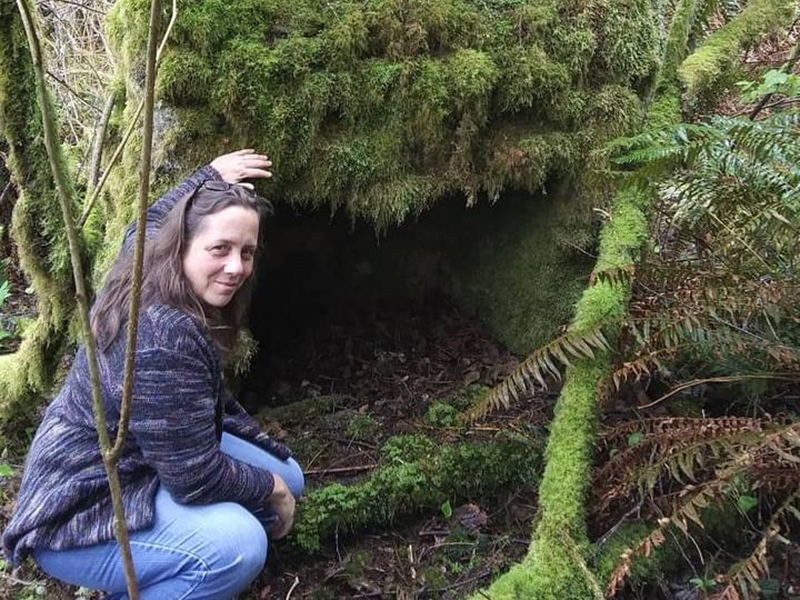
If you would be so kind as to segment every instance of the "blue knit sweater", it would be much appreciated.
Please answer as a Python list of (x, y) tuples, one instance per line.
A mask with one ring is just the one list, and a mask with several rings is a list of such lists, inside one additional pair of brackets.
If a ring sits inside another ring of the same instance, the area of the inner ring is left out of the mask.
[[(223, 430), (246, 439), (284, 459), (291, 455), (285, 446), (270, 439), (226, 391), (216, 346), (203, 325), (176, 308), (156, 304), (145, 309), (140, 316), (130, 430), (118, 467), (128, 529), (132, 532), (150, 527), (154, 518), (154, 497), (160, 483), (181, 503), (197, 505), (231, 500), (253, 510), (261, 507), (274, 488), (272, 474), (222, 454), (219, 444)], [(32, 548), (62, 549), (88, 546), (113, 540), (113, 514), (110, 494), (94, 422), (87, 360), (83, 347), (78, 352), (64, 386), (48, 408), (28, 453), (15, 512), (2, 537), (5, 554), (16, 566)], [(113, 344), (98, 357), (103, 399), (111, 440), (115, 438), (121, 398), (126, 334), (124, 328)], [(220, 178), (210, 166), (202, 168), (148, 210), (147, 235), (151, 236), (177, 200), (209, 179)], [(122, 252), (129, 251), (134, 231), (132, 227), (127, 230)]]

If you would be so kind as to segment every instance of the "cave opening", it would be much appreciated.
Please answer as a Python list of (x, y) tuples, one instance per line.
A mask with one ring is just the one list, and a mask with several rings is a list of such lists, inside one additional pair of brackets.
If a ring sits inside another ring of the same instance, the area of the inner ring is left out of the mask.
[(397, 387), (408, 402), (429, 400), (469, 385), (493, 385), (502, 377), (517, 354), (531, 348), (530, 331), (553, 328), (568, 319), (571, 303), (564, 300), (578, 294), (592, 265), (585, 255), (566, 251), (555, 242), (554, 213), (564, 211), (557, 199), (512, 192), (493, 204), (483, 203), (467, 208), (463, 197), (448, 198), (403, 225), (378, 234), (371, 223), (354, 221), (342, 214), (293, 209), (282, 205), (264, 224), (261, 253), (249, 324), (258, 349), (241, 384), (240, 397), (249, 410), (286, 404), (316, 394), (346, 394), (368, 405), (396, 401)]

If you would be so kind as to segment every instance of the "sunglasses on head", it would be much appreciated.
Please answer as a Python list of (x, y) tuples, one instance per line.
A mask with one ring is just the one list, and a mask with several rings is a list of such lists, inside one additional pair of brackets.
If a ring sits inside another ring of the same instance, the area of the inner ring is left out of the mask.
[(227, 191), (233, 188), (237, 188), (242, 189), (250, 193), (252, 193), (249, 189), (242, 186), (236, 183), (230, 183), (225, 181), (219, 180), (206, 180), (200, 186), (212, 191)]
[(222, 180), (210, 179), (202, 182), (192, 193), (186, 204), (187, 208), (191, 205), (198, 192), (203, 188), (212, 191), (224, 192), (233, 189), (241, 190), (254, 199), (259, 201), (265, 206), (264, 210), (267, 215), (273, 214), (273, 207), (271, 202), (257, 194), (255, 191), (236, 183), (230, 183)]

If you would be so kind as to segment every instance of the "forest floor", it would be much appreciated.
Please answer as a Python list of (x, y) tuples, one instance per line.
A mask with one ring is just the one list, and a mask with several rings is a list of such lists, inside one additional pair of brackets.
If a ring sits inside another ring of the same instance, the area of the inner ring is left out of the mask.
[[(270, 372), (269, 380), (253, 376), (240, 384), (243, 400), (272, 435), (287, 442), (306, 471), (308, 492), (333, 482), (349, 484), (369, 475), (381, 462), (380, 447), (394, 434), (420, 433), (443, 444), (469, 439), (490, 439), (503, 430), (544, 439), (557, 392), (540, 392), (472, 426), (462, 427), (448, 421), (453, 413), (430, 411), (433, 405), (464, 408), (481, 391), (497, 383), (516, 363), (516, 358), (494, 342), (484, 326), (440, 299), (416, 310), (395, 308), (354, 315), (350, 322), (311, 329), (286, 348), (279, 361), (257, 362), (259, 372)], [(535, 488), (506, 489), (488, 500), (463, 502), (396, 519), (392, 526), (355, 534), (331, 536), (316, 554), (300, 551), (289, 539), (272, 544), (266, 569), (240, 600), (294, 599), (325, 600), (338, 598), (463, 599), (523, 558), (527, 550), (537, 507)], [(99, 594), (63, 585), (46, 577), (30, 561), (15, 573), (0, 563), (0, 598), (12, 600), (100, 598)], [(657, 590), (629, 594), (627, 598), (703, 599), (704, 595), (690, 580), (704, 567), (692, 558)], [(0, 474), (0, 530), (10, 517), (24, 456), (4, 456), (5, 471)], [(800, 550), (794, 545), (774, 559), (774, 574), (800, 588)], [(620, 397), (605, 413), (606, 426), (635, 417)], [(15, 298), (0, 318), (14, 318), (13, 309), (27, 316), (31, 308), (18, 281)], [(598, 538), (616, 519), (609, 523), (597, 518), (592, 524)], [(719, 549), (731, 556), (730, 548)]]
[[(431, 417), (427, 410), (434, 404), (463, 407), (481, 391), (498, 382), (517, 361), (493, 340), (483, 325), (439, 300), (416, 316), (406, 309), (385, 310), (357, 316), (346, 324), (321, 328), (288, 345), (280, 361), (270, 363), (270, 381), (252, 377), (242, 385), (244, 401), (252, 411), (256, 394), (276, 408), (261, 410), (258, 417), (266, 429), (289, 445), (306, 471), (307, 492), (333, 482), (348, 484), (366, 476), (381, 463), (380, 449), (386, 440), (397, 434), (421, 433), (441, 443), (490, 439), (499, 432), (511, 430), (543, 438), (557, 394), (542, 392), (508, 411), (466, 428), (455, 426), (450, 409)], [(537, 502), (534, 488), (507, 489), (484, 504), (473, 502), (443, 506), (437, 511), (397, 520), (390, 528), (326, 540), (321, 551), (312, 556), (283, 541), (272, 544), (266, 569), (242, 599), (291, 598), (461, 598), (483, 586), (525, 556)], [(13, 575), (4, 563), (0, 580), (0, 598), (15, 599), (101, 597), (48, 579), (30, 561)], [(0, 479), (0, 530), (11, 514), (24, 456), (5, 456), (2, 462), (14, 471)], [(30, 315), (31, 307), (18, 281), (14, 293), (0, 316), (8, 320)]]

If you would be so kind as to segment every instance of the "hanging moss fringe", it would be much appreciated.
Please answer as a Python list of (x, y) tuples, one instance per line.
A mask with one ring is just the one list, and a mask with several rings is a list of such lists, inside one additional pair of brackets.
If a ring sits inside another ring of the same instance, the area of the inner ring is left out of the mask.
[[(655, 72), (658, 41), (648, 0), (554, 1), (532, 3), (521, 0), (361, 0), (301, 1), (204, 0), (180, 3), (180, 16), (162, 65), (159, 92), (163, 110), (162, 165), (169, 171), (199, 162), (211, 152), (241, 143), (256, 146), (270, 154), (276, 165), (272, 199), (302, 206), (345, 210), (354, 218), (366, 218), (380, 229), (402, 222), (447, 195), (461, 194), (472, 204), (481, 194), (493, 200), (509, 187), (538, 193), (550, 175), (576, 175), (588, 151), (599, 142), (624, 131), (641, 117), (637, 93), (649, 85)], [(141, 85), (141, 51), (145, 21), (142, 0), (120, 0), (109, 17), (110, 38), (120, 54), (129, 92)]]

